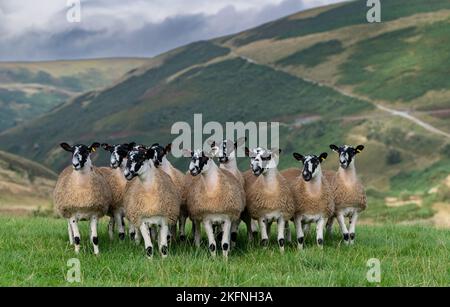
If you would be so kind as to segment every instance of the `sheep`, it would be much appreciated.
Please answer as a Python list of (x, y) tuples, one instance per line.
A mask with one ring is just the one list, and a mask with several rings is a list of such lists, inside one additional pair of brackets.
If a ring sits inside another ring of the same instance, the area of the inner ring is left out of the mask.
[(284, 252), (286, 222), (292, 218), (294, 213), (294, 201), (291, 191), (285, 178), (279, 173), (277, 169), (279, 150), (268, 150), (261, 148), (256, 148), (251, 151), (246, 147), (246, 155), (251, 158), (251, 165), (252, 173), (247, 173), (244, 175), (245, 181), (246, 201), (248, 210), (252, 218), (258, 220), (261, 234), (261, 245), (265, 247), (268, 245), (268, 229), (267, 224), (276, 220), (278, 227), (278, 244), (281, 252)]
[[(167, 158), (167, 154), (171, 152), (171, 143), (164, 147), (154, 143), (151, 147), (155, 152), (153, 159), (154, 166), (161, 168), (165, 173), (169, 175), (172, 180), (179, 191), (179, 195), (181, 196), (181, 202), (179, 222), (180, 236), (180, 241), (186, 241), (186, 236), (185, 227), (188, 214), (186, 204), (185, 178), (186, 176), (180, 171), (173, 166)], [(174, 235), (176, 232), (176, 224), (175, 228)]]
[(304, 243), (304, 226), (313, 222), (316, 223), (316, 241), (319, 248), (323, 248), (323, 232), (325, 220), (332, 216), (334, 211), (334, 204), (333, 197), (330, 185), (327, 179), (322, 175), (321, 164), (328, 157), (327, 153), (323, 153), (319, 156), (313, 155), (304, 156), (298, 153), (292, 154), (296, 160), (302, 162), (304, 166), (301, 171), (297, 168), (292, 168), (282, 171), (281, 174), (286, 178), (288, 182), (294, 197), (295, 208), (294, 221), (296, 227), (298, 246), (299, 249), (303, 249)]
[(206, 154), (200, 150), (193, 152), (185, 149), (185, 156), (191, 156), (191, 161), (189, 167), (190, 174), (193, 176), (190, 180), (190, 187), (187, 193), (187, 206), (190, 217), (194, 222), (195, 228), (195, 242), (198, 247), (200, 238), (200, 222), (202, 222), (207, 233), (209, 244), (209, 249), (212, 256), (216, 256), (216, 242), (213, 229), (213, 225), (222, 225), (223, 232), (221, 245), (224, 258), (227, 258), (230, 246), (231, 227), (232, 223), (238, 220), (244, 208), (244, 189), (234, 175), (217, 167), (213, 159), (219, 149), (216, 146), (211, 152)]
[[(135, 142), (127, 144), (110, 145), (105, 143), (101, 145), (103, 149), (111, 153), (110, 158), (110, 168), (106, 167), (100, 167), (99, 170), (105, 177), (110, 185), (113, 197), (113, 200), (110, 206), (107, 214), (110, 218), (108, 230), (111, 241), (113, 239), (114, 225), (117, 224), (119, 233), (119, 239), (124, 241), (125, 235), (124, 215), (123, 198), (124, 194), (128, 187), (128, 181), (124, 178), (123, 174), (126, 164), (128, 152), (134, 148)], [(129, 231), (131, 240), (134, 240), (136, 235), (136, 231), (133, 225), (130, 224)]]
[[(245, 189), (245, 182), (244, 177), (242, 173), (237, 166), (236, 153), (237, 149), (245, 143), (246, 139), (247, 138), (243, 137), (234, 142), (231, 140), (224, 140), (218, 144), (219, 151), (217, 156), (220, 164), (220, 168), (228, 171), (232, 173), (238, 180)], [(257, 230), (256, 221), (252, 220), (248, 211), (246, 207), (237, 223), (233, 223), (231, 233), (231, 241), (233, 245), (237, 239), (237, 233), (241, 219), (246, 224), (248, 237), (249, 241), (252, 241), (254, 236), (257, 234)], [(213, 149), (216, 145), (216, 141), (211, 142), (211, 146)], [(246, 201), (244, 196), (244, 203)]]
[[(337, 218), (343, 237), (345, 244), (354, 244), (356, 225), (359, 214), (367, 208), (367, 199), (364, 187), (356, 173), (355, 162), (355, 157), (364, 150), (364, 145), (359, 145), (355, 147), (346, 145), (339, 147), (332, 144), (330, 148), (339, 155), (340, 166), (337, 172), (333, 172), (329, 171), (325, 173), (331, 184), (333, 192), (335, 205), (334, 215), (327, 220), (327, 233), (331, 235), (334, 218)], [(349, 217), (349, 228), (348, 230), (345, 221), (345, 217)]]
[(181, 199), (178, 190), (170, 177), (162, 170), (156, 167), (153, 162), (155, 151), (151, 148), (146, 149), (140, 148), (141, 149), (129, 151), (127, 158), (127, 163), (124, 172), (125, 178), (130, 181), (134, 178), (138, 177), (140, 184), (131, 184), (128, 189), (124, 197), (125, 214), (128, 220), (134, 225), (140, 229), (145, 245), (146, 254), (150, 259), (153, 255), (153, 246), (152, 239), (150, 235), (149, 227), (160, 226), (159, 241), (159, 251), (163, 258), (167, 257), (168, 253), (168, 242), (169, 226), (175, 224), (178, 219), (180, 209)]
[(97, 227), (98, 219), (102, 217), (107, 213), (109, 206), (112, 201), (112, 192), (106, 180), (96, 167), (93, 166), (90, 157), (91, 153), (95, 152), (100, 145), (96, 142), (89, 146), (80, 144), (72, 146), (66, 143), (61, 143), (60, 146), (66, 151), (72, 153), (72, 166), (65, 168), (58, 178), (54, 191), (54, 202), (56, 211), (64, 218), (68, 219), (68, 231), (70, 244), (75, 246), (75, 252), (79, 254), (80, 246), (80, 234), (78, 226), (78, 222), (82, 220), (90, 220), (91, 240), (94, 250), (95, 255), (99, 254)]

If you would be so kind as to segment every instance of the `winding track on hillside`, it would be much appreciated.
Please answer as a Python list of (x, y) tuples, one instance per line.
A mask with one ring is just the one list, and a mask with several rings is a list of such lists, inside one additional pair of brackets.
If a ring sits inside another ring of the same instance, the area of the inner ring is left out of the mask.
[[(426, 130), (434, 134), (442, 136), (450, 139), (450, 134), (433, 126), (432, 125), (421, 120), (406, 111), (402, 111), (393, 109), (372, 101), (366, 97), (363, 97), (346, 91), (342, 89), (332, 85), (323, 83), (318, 81), (303, 77), (300, 77), (295, 75), (295, 77), (299, 78), (307, 82), (314, 84), (318, 86), (331, 88), (336, 91), (343, 95), (348, 97), (365, 101), (375, 106), (379, 109), (383, 111), (388, 113), (393, 116), (398, 116), (408, 120), (412, 122)], [(248, 57), (237, 54), (233, 49), (232, 54), (250, 63), (269, 67), (275, 70), (283, 72), (292, 75), (292, 74), (274, 65), (258, 63), (257, 61)]]

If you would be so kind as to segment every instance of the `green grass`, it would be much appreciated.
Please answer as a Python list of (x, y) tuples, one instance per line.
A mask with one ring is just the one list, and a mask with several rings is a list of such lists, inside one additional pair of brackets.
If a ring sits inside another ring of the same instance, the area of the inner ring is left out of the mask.
[[(285, 254), (281, 256), (274, 242), (267, 250), (241, 242), (231, 254), (227, 263), (221, 256), (214, 259), (210, 257), (205, 246), (198, 250), (188, 244), (178, 243), (171, 247), (169, 257), (163, 261), (158, 254), (151, 260), (145, 259), (143, 246), (136, 246), (127, 240), (123, 242), (110, 242), (106, 233), (106, 223), (102, 222), (100, 229), (100, 248), (101, 254), (98, 258), (93, 255), (91, 246), (87, 241), (87, 224), (82, 224), (82, 251), (77, 257), (72, 247), (68, 245), (65, 221), (47, 218), (12, 218), (0, 217), (0, 285), (5, 286), (120, 286), (260, 286), (377, 286), (366, 281), (367, 261), (372, 258), (378, 258), (381, 262), (381, 286), (449, 286), (450, 267), (448, 263), (448, 249), (450, 238), (448, 230), (438, 230), (430, 228), (391, 226), (374, 227), (364, 226), (358, 227), (357, 244), (351, 247), (340, 245), (336, 229), (333, 240), (326, 240), (324, 250), (320, 250), (314, 246), (312, 238), (307, 238), (307, 248), (300, 253), (293, 245), (288, 247)], [(82, 279), (81, 284), (69, 284), (65, 279), (68, 268), (67, 261), (75, 257), (80, 260)], [(240, 235), (244, 237), (243, 228)]]

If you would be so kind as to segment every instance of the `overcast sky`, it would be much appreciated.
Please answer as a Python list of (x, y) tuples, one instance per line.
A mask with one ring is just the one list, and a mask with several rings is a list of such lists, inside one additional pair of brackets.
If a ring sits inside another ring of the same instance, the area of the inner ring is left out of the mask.
[(301, 10), (332, 3), (340, 2), (344, 0), (146, 0), (81, 0), (81, 23), (71, 23), (67, 22), (68, 0), (0, 0), (0, 61), (25, 60), (44, 60), (104, 57), (129, 57), (133, 56), (144, 57), (153, 56), (174, 48), (194, 41), (203, 40), (238, 32)]

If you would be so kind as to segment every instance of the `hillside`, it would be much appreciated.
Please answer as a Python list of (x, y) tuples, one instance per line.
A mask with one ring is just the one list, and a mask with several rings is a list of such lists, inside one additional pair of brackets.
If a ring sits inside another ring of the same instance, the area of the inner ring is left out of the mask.
[[(281, 146), (286, 154), (282, 156), (281, 168), (297, 165), (289, 154), (294, 151), (313, 153), (327, 150), (330, 143), (363, 143), (367, 147), (357, 160), (357, 168), (369, 190), (371, 209), (365, 216), (367, 222), (402, 222), (420, 220), (432, 224), (437, 213), (448, 212), (449, 203), (450, 123), (450, 85), (448, 81), (449, 58), (450, 1), (383, 0), (383, 22), (379, 24), (366, 24), (366, 1), (349, 2), (299, 13), (242, 33), (205, 42), (194, 43), (154, 58), (152, 62), (130, 73), (114, 86), (78, 96), (69, 103), (34, 121), (0, 134), (0, 147), (41, 162), (56, 171), (61, 170), (69, 159), (56, 146), (60, 141), (77, 142), (106, 141), (110, 142), (133, 141), (145, 143), (171, 141), (170, 128), (175, 121), (193, 121), (193, 113), (203, 113), (203, 122), (212, 121), (277, 121), (281, 122)], [(337, 158), (333, 153), (323, 166), (332, 169), (337, 169)], [(187, 160), (174, 161), (179, 168), (186, 169)], [(239, 163), (243, 169), (248, 167), (248, 162), (244, 159)]]
[(145, 64), (149, 60), (143, 59), (125, 58), (121, 59), (110, 59), (40, 62), (0, 62), (0, 131), (4, 130), (36, 117), (47, 112), (60, 105), (69, 99), (84, 92), (110, 85), (129, 71)]
[(34, 210), (43, 209), (48, 209), (50, 206), (50, 199), (56, 178), (56, 174), (52, 171), (39, 164), (11, 154), (0, 151), (0, 213), (17, 214), (29, 213)]

